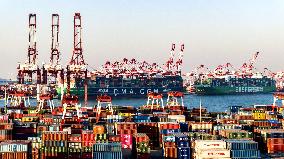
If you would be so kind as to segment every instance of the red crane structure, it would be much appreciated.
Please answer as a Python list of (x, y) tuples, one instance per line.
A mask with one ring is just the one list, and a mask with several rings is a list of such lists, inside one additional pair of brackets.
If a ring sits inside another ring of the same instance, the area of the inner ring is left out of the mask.
[(87, 74), (87, 66), (84, 60), (83, 55), (82, 43), (81, 32), (82, 28), (81, 23), (81, 17), (80, 13), (75, 13), (74, 18), (74, 33), (73, 38), (74, 36), (73, 47), (73, 52), (72, 57), (68, 65), (67, 66), (67, 93), (70, 93), (70, 80), (72, 75), (76, 78), (86, 78)]
[[(85, 84), (85, 107), (87, 104), (87, 66), (85, 62), (83, 57), (82, 40), (82, 28), (81, 17), (80, 13), (75, 13), (74, 18), (74, 33), (73, 38), (74, 36), (73, 43), (73, 52), (72, 57), (68, 65), (67, 66), (66, 79), (67, 77), (67, 95), (62, 97), (68, 99), (68, 96), (71, 96), (70, 93), (71, 78), (74, 78), (75, 82), (77, 78), (78, 79), (85, 79), (84, 86)], [(63, 100), (66, 101), (68, 100)]]
[(150, 108), (151, 110), (160, 108), (164, 109), (163, 101), (162, 96), (163, 95), (158, 93), (152, 92), (148, 93), (148, 95), (147, 104), (142, 107), (146, 108)]
[(47, 78), (49, 77), (47, 76), (54, 77), (53, 81), (51, 81), (51, 85), (52, 84), (56, 83), (59, 72), (60, 74), (61, 82), (63, 85), (64, 77), (64, 72), (62, 68), (62, 64), (61, 66), (59, 62), (60, 60), (59, 41), (59, 15), (57, 14), (52, 14), (51, 35), (51, 45), (50, 60), (49, 64), (45, 64), (43, 67), (43, 84), (48, 84)]
[(170, 52), (170, 56), (167, 62), (166, 61), (166, 66), (167, 70), (165, 71), (170, 72), (171, 72), (174, 66), (174, 58), (175, 44), (172, 44), (172, 47)]
[(96, 122), (98, 123), (101, 116), (101, 112), (103, 111), (101, 111), (103, 106), (105, 106), (105, 110), (108, 111), (108, 115), (113, 115), (114, 113), (114, 111), (112, 105), (112, 98), (110, 96), (106, 95), (101, 95), (97, 97), (97, 105), (94, 109), (96, 113)]
[(180, 75), (181, 75), (181, 69), (183, 61), (183, 57), (184, 53), (183, 54), (184, 50), (184, 44), (182, 44), (181, 47), (179, 54), (178, 60), (176, 62), (176, 73)]
[[(64, 71), (59, 63), (60, 59), (59, 42), (59, 15), (57, 14), (52, 14), (51, 35), (51, 52), (49, 64), (44, 64), (42, 68), (42, 77), (41, 94), (39, 98), (39, 110), (44, 108), (44, 104), (47, 102), (49, 103), (49, 107), (51, 110), (54, 109), (53, 99), (53, 95), (50, 91), (50, 87), (48, 87), (52, 84), (56, 84), (58, 81), (58, 76), (60, 72), (60, 78), (61, 78), (60, 82), (62, 86), (61, 88), (63, 89), (64, 79)], [(48, 77), (52, 78), (49, 83), (48, 81)]]
[(259, 54), (259, 52), (257, 52), (253, 54), (253, 57), (248, 61), (250, 62), (246, 62), (242, 65), (241, 70), (242, 75), (247, 76), (252, 76), (253, 74), (254, 69), (255, 69), (254, 65), (256, 61)]
[[(18, 73), (18, 77), (17, 75), (18, 80), (17, 91), (22, 92), (23, 92), (25, 96), (20, 97), (23, 98), (27, 98), (27, 95), (31, 96), (32, 94), (29, 93), (27, 87), (25, 89), (25, 84), (29, 83), (30, 84), (35, 84), (34, 81), (36, 81), (37, 87), (38, 88), (39, 88), (39, 84), (41, 84), (41, 73), (40, 69), (37, 64), (37, 54), (38, 56), (36, 37), (36, 27), (37, 29), (36, 20), (36, 14), (29, 14), (29, 37), (28, 42), (29, 40), (28, 50), (28, 54), (27, 61), (24, 63), (19, 63), (18, 68), (17, 66)], [(33, 75), (37, 75), (35, 79)]]
[(227, 64), (217, 66), (214, 71), (214, 73), (216, 77), (220, 76), (231, 75), (238, 75), (239, 71), (240, 70), (238, 70), (230, 63), (225, 63)]
[[(184, 102), (183, 99), (184, 95), (183, 92), (174, 91), (170, 91), (169, 93), (168, 91), (168, 94), (166, 106), (184, 106)], [(179, 99), (181, 100), (178, 100)]]
[(17, 70), (18, 68), (18, 83), (21, 84), (25, 84), (25, 77), (28, 77), (28, 82), (32, 82), (33, 80), (33, 74), (36, 74), (37, 80), (37, 84), (40, 84), (41, 80), (40, 70), (37, 64), (37, 54), (38, 56), (36, 45), (36, 14), (29, 14), (29, 40), (28, 53), (28, 57), (27, 61), (23, 64), (19, 64)]

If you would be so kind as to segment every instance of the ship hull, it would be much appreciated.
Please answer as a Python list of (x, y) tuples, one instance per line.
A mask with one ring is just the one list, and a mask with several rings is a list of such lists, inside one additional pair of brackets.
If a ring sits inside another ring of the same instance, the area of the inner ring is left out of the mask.
[[(128, 98), (138, 98), (147, 97), (147, 94), (151, 92), (153, 92), (161, 94), (167, 94), (167, 92), (172, 91), (183, 91), (183, 87), (166, 88), (156, 87), (144, 87), (134, 88), (124, 87), (120, 88), (116, 87), (111, 87), (105, 88), (101, 87), (99, 88), (95, 87), (93, 88), (88, 88), (87, 93), (88, 97), (96, 97), (99, 95), (106, 94), (112, 97), (123, 98), (123, 97)], [(85, 94), (85, 89), (81, 87), (82, 88), (71, 88), (70, 91), (71, 94), (76, 95), (80, 97), (83, 97)], [(60, 87), (57, 91), (57, 92), (59, 96), (61, 92)]]
[(269, 93), (274, 92), (276, 91), (276, 87), (271, 86), (267, 87), (255, 86), (232, 86), (234, 87), (227, 86), (211, 87), (201, 86), (197, 86), (195, 87), (196, 91), (195, 93), (199, 95), (218, 95), (235, 94), (246, 94), (263, 93)]

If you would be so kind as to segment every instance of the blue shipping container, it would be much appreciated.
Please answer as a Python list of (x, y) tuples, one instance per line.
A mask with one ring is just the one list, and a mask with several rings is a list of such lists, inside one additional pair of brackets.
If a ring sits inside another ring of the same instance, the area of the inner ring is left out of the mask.
[(121, 151), (119, 152), (94, 152), (93, 155), (93, 159), (122, 159), (122, 153)]
[(177, 149), (178, 159), (190, 159), (191, 155), (190, 154), (190, 147), (181, 147), (183, 148), (178, 147)]
[(260, 156), (260, 151), (258, 150), (231, 150), (231, 158), (259, 158)]
[(181, 132), (188, 132), (189, 131), (189, 127), (188, 123), (182, 122), (179, 123), (180, 125)]
[(162, 131), (161, 129), (161, 134), (169, 134), (181, 132), (180, 129), (163, 129)]
[(185, 147), (189, 147), (190, 146), (188, 141), (182, 141), (180, 142), (176, 142), (177, 146), (177, 147), (181, 148)]
[(254, 141), (248, 140), (226, 140), (227, 149), (236, 150), (258, 150), (258, 143)]

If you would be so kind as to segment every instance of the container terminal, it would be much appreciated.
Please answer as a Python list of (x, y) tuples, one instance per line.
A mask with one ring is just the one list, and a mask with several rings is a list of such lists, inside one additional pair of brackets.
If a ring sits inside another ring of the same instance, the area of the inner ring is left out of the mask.
[[(130, 60), (126, 59), (112, 63), (108, 61), (100, 70), (88, 71), (83, 55), (81, 32), (81, 13), (74, 13), (74, 41), (72, 57), (66, 69), (60, 64), (59, 37), (59, 14), (52, 14), (52, 39), (50, 63), (41, 67), (37, 65), (36, 30), (36, 14), (29, 14), (29, 42), (27, 62), (18, 64), (18, 80), (16, 84), (3, 85), (5, 105), (1, 108), (0, 123), (1, 130), (0, 147), (0, 158), (7, 159), (47, 159), (58, 158), (71, 159), (75, 158), (94, 159), (120, 159), (124, 158), (137, 159), (163, 158), (168, 159), (210, 159), (219, 158), (230, 159), (284, 158), (284, 131), (283, 127), (284, 103), (284, 93), (273, 93), (274, 102), (270, 105), (255, 105), (250, 107), (236, 106), (229, 106), (229, 112), (210, 112), (201, 104), (193, 108), (188, 108), (184, 102), (184, 83), (181, 72), (184, 44), (181, 45), (178, 59), (174, 63), (175, 44), (172, 45), (169, 59), (166, 63), (164, 68), (155, 63), (139, 62), (134, 59)], [(210, 80), (217, 86), (229, 84), (248, 86), (242, 93), (258, 93), (255, 87), (272, 87), (268, 92), (273, 92), (275, 81), (269, 77), (261, 77), (258, 81), (252, 80), (253, 74), (245, 74), (242, 83), (238, 77)], [(145, 104), (138, 107), (112, 105), (112, 99), (121, 97), (136, 97), (145, 98)], [(244, 66), (245, 73), (252, 71), (254, 62), (259, 53), (256, 53), (252, 61)], [(88, 98), (96, 97), (97, 102), (96, 106), (88, 106)], [(53, 104), (56, 97), (61, 99), (61, 105)], [(38, 101), (36, 106), (30, 104), (31, 97)], [(223, 67), (219, 66), (220, 77), (227, 74), (220, 73)], [(276, 105), (278, 100), (282, 101), (282, 105)], [(79, 103), (83, 97), (84, 104)]]

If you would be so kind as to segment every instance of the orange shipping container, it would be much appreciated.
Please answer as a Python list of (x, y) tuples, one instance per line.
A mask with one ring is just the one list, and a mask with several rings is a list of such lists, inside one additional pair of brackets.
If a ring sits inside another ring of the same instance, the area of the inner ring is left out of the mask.
[(104, 134), (105, 133), (105, 129), (103, 125), (93, 125), (93, 130), (94, 134)]
[(12, 152), (8, 153), (10, 152), (6, 152), (4, 153), (0, 153), (1, 159), (27, 159), (28, 157), (26, 152), (15, 152), (17, 153), (14, 152), (10, 153)]
[(164, 150), (164, 157), (171, 158), (177, 158), (177, 148), (175, 147), (165, 147)]

